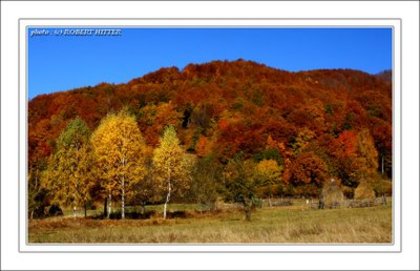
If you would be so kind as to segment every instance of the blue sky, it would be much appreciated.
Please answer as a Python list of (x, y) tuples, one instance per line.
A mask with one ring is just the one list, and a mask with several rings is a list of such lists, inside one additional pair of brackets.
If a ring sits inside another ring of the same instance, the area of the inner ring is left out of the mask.
[[(185, 28), (149, 29), (127, 28), (122, 30), (120, 36), (58, 36), (54, 35), (30, 36), (31, 28), (28, 32), (28, 61), (29, 99), (41, 94), (87, 86), (94, 86), (101, 82), (122, 83), (163, 67), (176, 66), (181, 69), (189, 63), (201, 63), (216, 60), (235, 60), (240, 58), (255, 61), (276, 68), (292, 71), (332, 68), (347, 68), (360, 70), (370, 73), (376, 73), (392, 67), (392, 30), (388, 28), (283, 28)], [(56, 29), (49, 28), (50, 33)]]

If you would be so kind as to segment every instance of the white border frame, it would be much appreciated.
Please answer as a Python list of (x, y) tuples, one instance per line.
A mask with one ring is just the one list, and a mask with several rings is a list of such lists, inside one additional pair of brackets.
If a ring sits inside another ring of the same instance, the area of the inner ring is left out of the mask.
[[(401, 20), (397, 19), (264, 19), (185, 19), (178, 18), (166, 19), (77, 19), (54, 19), (19, 19), (19, 146), (19, 252), (26, 252), (339, 252), (401, 252), (401, 136)], [(113, 27), (117, 28), (138, 27), (194, 27), (198, 28), (211, 27), (298, 27), (306, 28), (317, 27), (339, 28), (354, 27), (389, 27), (393, 29), (393, 178), (393, 242), (389, 244), (274, 244), (176, 244), (79, 244), (75, 245), (67, 244), (27, 244), (27, 202), (26, 198), (27, 162), (27, 50), (26, 31), (27, 27)]]

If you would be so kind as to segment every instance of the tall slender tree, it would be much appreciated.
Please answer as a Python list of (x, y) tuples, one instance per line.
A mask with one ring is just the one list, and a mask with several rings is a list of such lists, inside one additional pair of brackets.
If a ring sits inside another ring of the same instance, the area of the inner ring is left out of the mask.
[(169, 203), (171, 196), (174, 192), (181, 192), (186, 190), (189, 188), (191, 181), (191, 171), (195, 163), (195, 157), (191, 155), (186, 154), (180, 145), (180, 142), (176, 134), (175, 128), (172, 125), (165, 128), (163, 135), (160, 139), (158, 147), (154, 150), (153, 161), (156, 177), (159, 185), (166, 194), (163, 213), (163, 218), (166, 219), (167, 215), (167, 204)]
[(126, 188), (135, 182), (142, 181), (145, 174), (145, 144), (142, 136), (134, 117), (129, 114), (125, 109), (116, 114), (110, 114), (104, 118), (99, 126), (92, 135), (91, 140), (93, 146), (100, 178), (103, 180), (103, 186), (107, 192), (108, 196), (108, 209), (107, 216), (110, 217), (112, 195), (114, 191), (117, 191), (121, 197), (121, 218), (125, 219), (125, 214)]

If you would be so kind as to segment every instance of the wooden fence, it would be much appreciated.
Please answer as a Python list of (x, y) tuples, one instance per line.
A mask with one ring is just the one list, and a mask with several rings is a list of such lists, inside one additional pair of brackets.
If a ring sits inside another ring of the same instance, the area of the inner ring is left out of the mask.
[[(346, 199), (341, 201), (320, 203), (319, 199), (305, 199), (283, 198), (277, 198), (271, 199), (271, 206), (297, 206), (308, 207), (314, 209), (322, 209), (345, 208), (360, 208), (377, 206), (390, 204), (386, 197), (378, 197), (374, 199), (365, 199), (361, 200), (351, 199)], [(263, 202), (263, 206), (269, 206), (269, 200), (264, 198)]]

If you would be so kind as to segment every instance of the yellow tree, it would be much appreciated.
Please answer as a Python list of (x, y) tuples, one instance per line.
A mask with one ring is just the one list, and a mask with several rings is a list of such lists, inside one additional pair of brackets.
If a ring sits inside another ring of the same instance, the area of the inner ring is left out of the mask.
[(145, 151), (146, 147), (142, 136), (135, 119), (124, 110), (116, 114), (110, 114), (106, 116), (93, 134), (91, 140), (95, 155), (100, 178), (103, 180), (103, 186), (107, 192), (108, 196), (108, 210), (107, 215), (109, 219), (111, 208), (112, 193), (117, 190), (121, 196), (121, 218), (125, 219), (125, 196), (127, 187), (135, 182), (142, 181), (145, 174)]
[(363, 177), (366, 175), (373, 175), (377, 172), (378, 166), (378, 153), (375, 147), (373, 139), (368, 129), (363, 129), (358, 133), (357, 138), (357, 151), (358, 155), (357, 160), (361, 177)]
[(89, 141), (90, 131), (86, 124), (80, 118), (76, 118), (67, 125), (57, 140), (57, 145), (56, 152), (50, 157), (47, 170), (42, 174), (42, 186), (51, 192), (52, 197), (52, 201), (61, 205), (76, 208), (83, 206), (85, 211), (86, 218), (86, 204), (90, 197), (89, 192), (90, 188), (94, 185), (94, 178), (92, 168), (94, 162)]
[(159, 145), (154, 151), (153, 160), (153, 164), (156, 178), (161, 189), (166, 192), (166, 200), (165, 200), (163, 216), (166, 220), (167, 205), (170, 200), (171, 193), (178, 192), (183, 192), (189, 188), (191, 181), (191, 171), (195, 163), (195, 157), (185, 153), (181, 146), (174, 127), (172, 125), (165, 128), (162, 138), (160, 138)]
[(273, 186), (274, 186), (280, 182), (280, 178), (282, 167), (278, 165), (277, 161), (271, 159), (269, 160), (263, 160), (259, 162), (256, 166), (256, 170), (257, 178), (258, 178), (262, 181), (263, 185), (264, 185), (268, 186), (269, 192), (269, 202), (270, 208), (272, 205), (271, 200), (273, 192)]
[(365, 197), (367, 198), (375, 196), (374, 192), (374, 188), (378, 183), (379, 179), (377, 169), (378, 171), (378, 153), (375, 147), (373, 139), (368, 129), (363, 129), (358, 133), (356, 146), (357, 148), (357, 157), (354, 162), (357, 169), (353, 175), (359, 180), (359, 184), (355, 192), (355, 198), (361, 198)]

